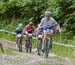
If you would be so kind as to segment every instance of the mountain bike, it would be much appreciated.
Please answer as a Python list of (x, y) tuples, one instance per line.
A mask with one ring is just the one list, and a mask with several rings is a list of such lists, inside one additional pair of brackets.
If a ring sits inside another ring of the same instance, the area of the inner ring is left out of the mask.
[(17, 35), (18, 39), (18, 48), (21, 53), (22, 51), (22, 34), (19, 34)]
[(49, 50), (50, 49), (52, 48), (52, 35), (53, 31), (49, 29), (46, 33), (46, 41), (44, 45), (44, 49), (45, 57), (48, 58)]
[(42, 45), (42, 39), (43, 35), (41, 34), (39, 34), (38, 37), (38, 47), (37, 45), (38, 55), (42, 54), (41, 53)]
[(25, 43), (26, 52), (28, 52), (28, 50), (31, 54), (32, 50), (32, 34), (27, 34), (26, 37), (26, 45)]

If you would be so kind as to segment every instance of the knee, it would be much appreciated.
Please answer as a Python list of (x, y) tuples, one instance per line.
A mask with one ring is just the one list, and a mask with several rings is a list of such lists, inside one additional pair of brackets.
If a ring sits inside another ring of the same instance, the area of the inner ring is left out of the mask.
[(45, 32), (43, 37), (45, 40), (46, 36), (46, 35)]

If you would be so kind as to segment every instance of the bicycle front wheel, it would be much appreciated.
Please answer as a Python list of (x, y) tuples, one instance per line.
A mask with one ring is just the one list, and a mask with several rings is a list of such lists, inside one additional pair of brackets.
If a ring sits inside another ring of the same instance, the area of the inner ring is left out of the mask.
[(48, 58), (49, 50), (50, 42), (50, 38), (48, 38), (46, 39), (45, 50), (45, 54), (46, 58)]

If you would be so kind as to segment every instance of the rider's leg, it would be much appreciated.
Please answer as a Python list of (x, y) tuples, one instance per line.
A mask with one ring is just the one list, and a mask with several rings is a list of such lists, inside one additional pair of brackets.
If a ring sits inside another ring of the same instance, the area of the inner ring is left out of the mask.
[(16, 48), (18, 48), (18, 37), (16, 37)]
[(38, 47), (38, 38), (36, 38), (36, 47)]
[(30, 49), (29, 51), (31, 54), (32, 50), (32, 38), (30, 38), (30, 42), (29, 49)]
[(19, 38), (21, 39), (20, 42), (22, 44), (23, 37)]
[(18, 48), (19, 36), (17, 33), (16, 38), (16, 48)]
[(20, 43), (21, 38), (22, 37), (18, 38), (18, 43), (16, 44)]
[(50, 50), (52, 47), (52, 34), (50, 37)]
[(44, 47), (46, 40), (46, 32), (44, 30), (43, 38), (42, 49), (44, 49)]
[(50, 44), (49, 48), (52, 49), (52, 38), (54, 31), (54, 27), (53, 27), (50, 33)]
[(20, 42), (20, 38), (18, 37), (17, 36), (16, 48), (18, 48), (18, 42)]
[(47, 27), (45, 25), (43, 28), (43, 38), (42, 49), (44, 49), (44, 45), (46, 41), (46, 31)]
[(18, 42), (18, 38), (16, 36), (16, 45)]

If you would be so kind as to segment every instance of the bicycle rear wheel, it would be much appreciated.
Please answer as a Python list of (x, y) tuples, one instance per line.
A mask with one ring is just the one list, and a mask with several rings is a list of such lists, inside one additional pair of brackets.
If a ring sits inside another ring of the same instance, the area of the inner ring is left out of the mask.
[(18, 47), (20, 52), (22, 52), (22, 40), (21, 38), (18, 42)]

